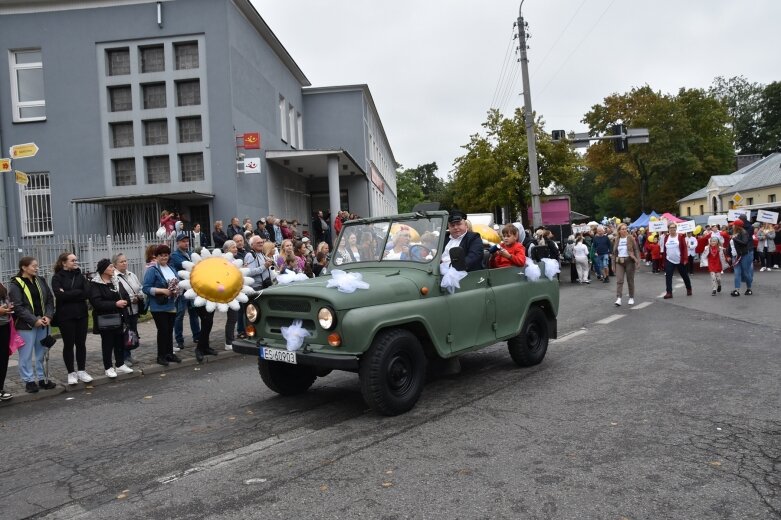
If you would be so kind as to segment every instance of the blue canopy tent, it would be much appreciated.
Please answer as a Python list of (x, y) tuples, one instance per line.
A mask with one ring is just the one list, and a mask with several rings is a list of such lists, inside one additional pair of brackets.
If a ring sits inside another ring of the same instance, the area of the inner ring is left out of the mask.
[(628, 226), (631, 228), (647, 227), (651, 217), (659, 218), (659, 214), (652, 210), (650, 214), (644, 213)]

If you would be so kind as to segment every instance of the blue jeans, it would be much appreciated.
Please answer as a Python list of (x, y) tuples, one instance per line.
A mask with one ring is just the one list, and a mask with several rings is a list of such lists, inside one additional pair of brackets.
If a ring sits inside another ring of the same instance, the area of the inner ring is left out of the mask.
[(665, 259), (665, 270), (666, 292), (672, 294), (672, 280), (674, 272), (677, 269), (683, 280), (687, 290), (691, 289), (692, 287), (686, 264), (682, 262), (677, 264), (675, 264)]
[(179, 346), (184, 343), (183, 328), (183, 323), (185, 311), (187, 311), (189, 318), (190, 328), (193, 336), (193, 340), (197, 342), (200, 336), (200, 325), (196, 309), (190, 305), (188, 300), (181, 295), (176, 301), (176, 307), (177, 311), (174, 326), (174, 334), (176, 342)]
[(609, 262), (609, 254), (595, 254), (595, 269), (600, 277), (603, 273), (603, 269), (608, 268)]
[(47, 349), (40, 342), (48, 333), (47, 327), (38, 327), (31, 330), (18, 330), (18, 332), (26, 344), (18, 350), (19, 362), (19, 371), (21, 379), (25, 382), (34, 382), (45, 379), (44, 366), (44, 357)]
[(754, 251), (752, 250), (740, 257), (740, 261), (735, 263), (733, 267), (734, 271), (734, 285), (735, 289), (740, 289), (741, 285), (741, 280), (745, 281), (747, 289), (751, 289), (753, 281), (753, 269)]

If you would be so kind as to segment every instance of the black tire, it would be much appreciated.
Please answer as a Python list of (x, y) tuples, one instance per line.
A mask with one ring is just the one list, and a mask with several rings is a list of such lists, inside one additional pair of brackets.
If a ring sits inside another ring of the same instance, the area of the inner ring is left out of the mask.
[(426, 372), (426, 359), (419, 341), (411, 332), (401, 329), (391, 329), (379, 333), (368, 350), (362, 358), (359, 372), (362, 392), (365, 402), (374, 410), (382, 415), (393, 416), (406, 412), (414, 407), (421, 394), (424, 384)]
[(308, 390), (312, 385), (316, 379), (315, 371), (312, 367), (289, 364), (280, 362), (268, 361), (260, 359), (258, 365), (260, 376), (266, 386), (271, 390), (282, 395), (294, 395), (302, 393)]
[(527, 367), (539, 364), (544, 359), (549, 341), (549, 330), (546, 316), (543, 310), (538, 307), (531, 307), (528, 312), (526, 319), (519, 335), (508, 340), (508, 350), (514, 362), (521, 367)]

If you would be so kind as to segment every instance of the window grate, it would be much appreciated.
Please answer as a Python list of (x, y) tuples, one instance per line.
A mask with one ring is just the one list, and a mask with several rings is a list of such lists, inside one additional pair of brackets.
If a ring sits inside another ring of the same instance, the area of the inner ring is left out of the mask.
[(202, 141), (202, 126), (200, 117), (191, 117), (187, 118), (178, 118), (179, 134), (179, 143), (198, 142)]
[(195, 153), (193, 154), (182, 154), (179, 156), (180, 160), (180, 166), (182, 182), (201, 181), (205, 179), (204, 172), (203, 155), (200, 153)]
[(152, 156), (150, 157), (146, 157), (146, 162), (147, 184), (155, 184), (170, 183), (170, 165), (168, 156)]
[(130, 147), (134, 146), (133, 126), (133, 122), (124, 122), (120, 123), (115, 123), (111, 124), (112, 142), (112, 148)]
[(154, 145), (161, 145), (168, 144), (168, 135), (167, 120), (163, 119), (161, 120), (148, 120), (144, 121), (145, 137), (145, 143), (147, 146)]
[(159, 72), (165, 70), (164, 49), (161, 44), (160, 46), (144, 47), (140, 49), (141, 59), (141, 73)]
[(190, 69), (195, 69), (199, 68), (199, 63), (198, 46), (197, 42), (190, 42), (186, 43), (174, 44), (175, 54), (175, 67), (177, 70)]
[(189, 80), (187, 81), (180, 81), (176, 83), (177, 97), (177, 106), (183, 106), (200, 105), (200, 80)]
[(48, 172), (27, 173), (28, 179), (28, 185), (19, 187), (22, 227), (23, 234), (26, 236), (49, 235), (53, 234), (52, 219), (50, 181)]
[(125, 75), (130, 74), (130, 56), (128, 47), (121, 49), (114, 49), (106, 51), (108, 66), (107, 68), (109, 76)]
[(127, 111), (132, 109), (132, 103), (131, 86), (120, 86), (118, 87), (109, 87), (110, 112)]
[(114, 186), (129, 186), (136, 185), (135, 159), (131, 158), (124, 159), (118, 159), (112, 160), (114, 179)]
[(143, 105), (144, 109), (164, 108), (166, 105), (166, 98), (165, 83), (156, 83), (152, 84), (146, 84), (142, 85), (143, 99)]

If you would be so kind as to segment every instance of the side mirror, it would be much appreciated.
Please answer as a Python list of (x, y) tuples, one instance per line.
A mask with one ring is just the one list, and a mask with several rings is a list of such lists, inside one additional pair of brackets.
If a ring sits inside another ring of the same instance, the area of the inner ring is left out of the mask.
[(464, 249), (459, 246), (450, 249), (449, 253), (452, 267), (459, 271), (466, 271), (466, 261)]

